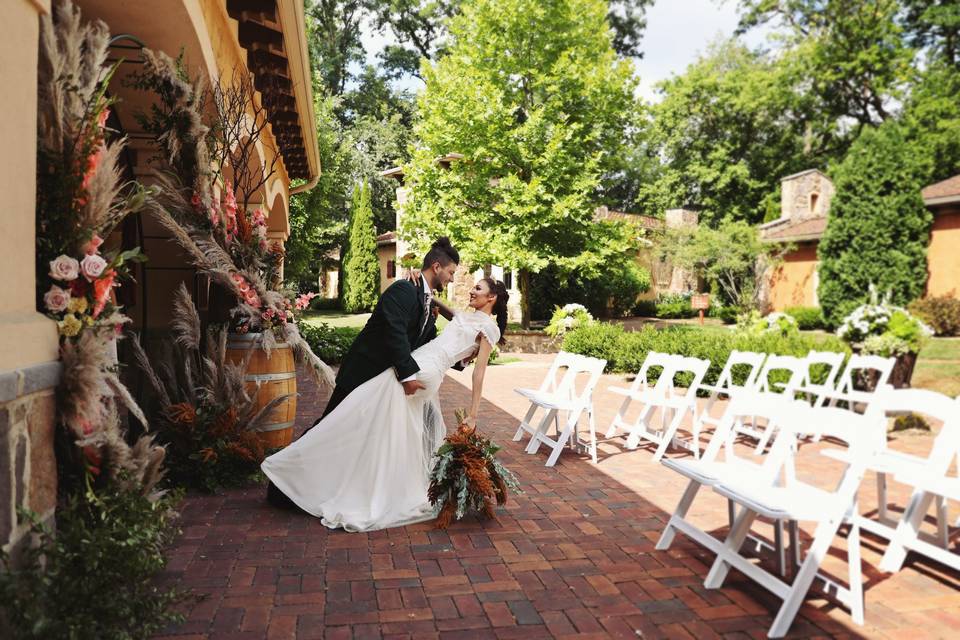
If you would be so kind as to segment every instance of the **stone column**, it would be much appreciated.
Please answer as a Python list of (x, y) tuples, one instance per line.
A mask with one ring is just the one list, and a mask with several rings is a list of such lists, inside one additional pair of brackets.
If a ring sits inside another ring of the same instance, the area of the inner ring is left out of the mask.
[(0, 219), (0, 253), (3, 261), (3, 294), (0, 298), (0, 545), (15, 552), (28, 527), (16, 517), (16, 507), (22, 506), (38, 513), (43, 519), (51, 520), (54, 512), (57, 479), (53, 445), (55, 410), (54, 389), (59, 377), (58, 340), (55, 323), (36, 311), (35, 222), (37, 91), (39, 17), (50, 12), (50, 0), (15, 0), (4, 4), (5, 34), (0, 40), (0, 84), (9, 96), (16, 96), (0, 120), (0, 139), (4, 139), (6, 152), (0, 160), (0, 192), (5, 194), (6, 208)]

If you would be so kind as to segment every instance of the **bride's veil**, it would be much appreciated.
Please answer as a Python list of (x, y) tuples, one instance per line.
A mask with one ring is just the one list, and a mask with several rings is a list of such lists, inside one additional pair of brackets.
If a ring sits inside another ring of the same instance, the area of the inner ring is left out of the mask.
[(422, 459), (425, 464), (424, 475), (428, 476), (434, 467), (434, 454), (443, 443), (446, 433), (446, 428), (439, 404), (435, 398), (431, 398), (424, 403), (423, 414), (424, 427), (422, 433), (423, 455)]

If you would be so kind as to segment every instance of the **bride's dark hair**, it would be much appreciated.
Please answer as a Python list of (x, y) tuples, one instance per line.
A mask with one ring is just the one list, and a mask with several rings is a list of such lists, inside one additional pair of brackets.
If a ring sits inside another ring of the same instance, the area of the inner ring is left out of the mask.
[(486, 283), (491, 294), (497, 296), (492, 311), (496, 319), (500, 332), (499, 346), (504, 344), (508, 317), (507, 306), (509, 298), (509, 294), (504, 283), (491, 277), (486, 277), (481, 280)]

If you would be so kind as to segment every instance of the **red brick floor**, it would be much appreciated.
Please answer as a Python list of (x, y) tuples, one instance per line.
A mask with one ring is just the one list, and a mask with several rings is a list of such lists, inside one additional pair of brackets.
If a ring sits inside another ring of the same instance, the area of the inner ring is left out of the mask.
[[(329, 531), (312, 518), (273, 509), (263, 501), (263, 487), (188, 498), (183, 509), (183, 535), (170, 551), (167, 578), (201, 597), (185, 606), (187, 621), (162, 636), (174, 638), (532, 638), (551, 637), (610, 638), (764, 638), (780, 601), (733, 572), (722, 590), (706, 590), (701, 586), (713, 556), (680, 535), (669, 552), (656, 551), (653, 546), (686, 483), (652, 459), (650, 450), (625, 451), (619, 439), (602, 444), (599, 465), (569, 451), (552, 470), (543, 466), (545, 453), (527, 456), (522, 444), (509, 441), (526, 406), (512, 388), (539, 385), (550, 357), (525, 355), (523, 361), (489, 369), (480, 426), (502, 446), (501, 459), (519, 475), (524, 491), (501, 510), (499, 522), (484, 522), (471, 518), (441, 532), (426, 524), (366, 534)], [(792, 627), (791, 637), (947, 638), (960, 636), (960, 576), (937, 565), (910, 557), (903, 571), (891, 576), (875, 569), (886, 544), (868, 537), (862, 546), (866, 596), (866, 625), (857, 627), (844, 609), (811, 595)], [(726, 521), (725, 503), (710, 491), (702, 492), (691, 513), (697, 524), (722, 536)], [(451, 372), (440, 392), (449, 424), (455, 409), (469, 404), (469, 372)], [(297, 426), (302, 430), (323, 407), (326, 397), (302, 377)], [(620, 376), (604, 376), (597, 399), (599, 429), (604, 431), (618, 404), (606, 385), (623, 383)], [(930, 447), (930, 435), (899, 435), (892, 445), (921, 453)], [(844, 541), (840, 538), (832, 551), (828, 571), (845, 576)], [(830, 477), (815, 458), (802, 464), (799, 472), (806, 477)], [(871, 477), (866, 480), (861, 504), (876, 506)], [(893, 488), (889, 502), (902, 505), (905, 493)]]

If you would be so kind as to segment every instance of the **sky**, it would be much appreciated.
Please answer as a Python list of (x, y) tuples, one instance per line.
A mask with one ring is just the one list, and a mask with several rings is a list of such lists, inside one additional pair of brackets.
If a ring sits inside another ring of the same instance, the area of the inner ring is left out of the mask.
[[(737, 0), (656, 0), (655, 4), (647, 9), (647, 24), (642, 43), (643, 57), (634, 63), (639, 80), (638, 95), (648, 101), (658, 101), (654, 87), (656, 83), (673, 75), (682, 73), (712, 41), (732, 35), (737, 25)], [(378, 34), (368, 27), (363, 29), (362, 38), (370, 65), (375, 63), (377, 54), (391, 39), (389, 34)], [(755, 30), (746, 36), (747, 45), (755, 46), (761, 44), (765, 36), (762, 30)], [(416, 90), (422, 88), (422, 82), (415, 78), (399, 80), (398, 87)]]

